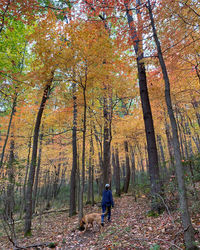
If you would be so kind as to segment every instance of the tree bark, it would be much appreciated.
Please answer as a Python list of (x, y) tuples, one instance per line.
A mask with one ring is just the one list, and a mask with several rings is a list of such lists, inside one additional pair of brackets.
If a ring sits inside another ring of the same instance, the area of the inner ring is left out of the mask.
[(128, 143), (126, 140), (124, 143), (126, 162), (126, 176), (124, 186), (124, 192), (127, 193), (128, 193), (128, 191), (130, 180), (130, 167), (129, 156), (128, 147)]
[(82, 146), (82, 170), (80, 192), (79, 200), (80, 204), (79, 217), (79, 222), (82, 219), (83, 215), (83, 196), (84, 192), (85, 176), (85, 151), (86, 133), (86, 114), (87, 110), (86, 95), (86, 82), (84, 87), (82, 84), (83, 92), (84, 105), (83, 118), (83, 129)]
[[(137, 64), (139, 83), (141, 101), (142, 105), (143, 117), (145, 126), (145, 130), (147, 143), (148, 156), (149, 166), (149, 170), (151, 186), (151, 194), (152, 196), (151, 209), (155, 211), (160, 211), (160, 207), (163, 207), (162, 201), (157, 198), (156, 194), (161, 194), (161, 182), (159, 172), (158, 161), (158, 157), (156, 143), (154, 128), (151, 108), (149, 98), (148, 90), (147, 86), (146, 71), (144, 61), (144, 57), (142, 49), (142, 42), (139, 38), (135, 27), (132, 15), (130, 14), (130, 10), (128, 4), (129, 2), (126, 0), (125, 3), (126, 10), (126, 14), (129, 26), (131, 39), (133, 43), (135, 52), (137, 59)], [(137, 11), (139, 19), (141, 14)]]
[(109, 175), (110, 165), (110, 144), (111, 140), (110, 139), (109, 122), (110, 122), (109, 117), (109, 110), (107, 97), (104, 97), (104, 106), (103, 110), (104, 120), (104, 129), (103, 146), (103, 185), (104, 187), (106, 183), (110, 183)]
[(167, 122), (165, 118), (165, 131), (167, 139), (167, 144), (170, 160), (170, 166), (174, 165), (173, 164), (173, 162), (174, 156), (173, 158), (174, 153), (173, 148), (171, 135), (170, 130), (169, 124)]
[(70, 203), (69, 216), (72, 216), (76, 214), (76, 181), (77, 163), (77, 107), (75, 91), (75, 84), (73, 84), (73, 122), (72, 139), (73, 157), (72, 167), (70, 181)]
[(197, 118), (198, 125), (200, 128), (200, 115), (198, 111), (199, 103), (195, 100), (194, 96), (192, 99), (192, 103), (191, 101), (193, 107), (195, 111), (196, 118)]
[(26, 169), (24, 181), (23, 190), (23, 203), (22, 201), (23, 206), (22, 210), (20, 214), (20, 218), (22, 216), (22, 212), (25, 212), (23, 211), (24, 209), (26, 197), (26, 192), (27, 180), (29, 169), (30, 160), (31, 146), (31, 140), (32, 136), (30, 136), (28, 144), (28, 152), (26, 165)]
[(170, 83), (165, 63), (162, 52), (160, 43), (158, 38), (157, 33), (155, 26), (150, 0), (148, 0), (148, 7), (151, 24), (154, 38), (156, 45), (160, 64), (162, 71), (163, 77), (165, 84), (165, 96), (167, 107), (168, 113), (170, 120), (172, 129), (173, 137), (174, 152), (175, 156), (176, 169), (176, 173), (178, 184), (179, 195), (180, 207), (181, 216), (184, 232), (184, 238), (185, 244), (187, 249), (198, 249), (195, 245), (194, 230), (191, 221), (188, 209), (187, 197), (186, 193), (186, 189), (184, 180), (184, 176), (182, 163), (181, 159), (180, 146), (178, 138), (178, 134), (176, 121), (174, 116), (174, 112), (172, 106), (170, 90)]
[(40, 171), (41, 160), (42, 152), (42, 144), (43, 136), (43, 132), (41, 132), (40, 137), (40, 146), (39, 150), (38, 161), (36, 173), (34, 187), (33, 197), (33, 201), (32, 204), (33, 202), (32, 210), (33, 208), (33, 213), (35, 213), (35, 209), (37, 196), (38, 188), (39, 175)]
[(6, 203), (6, 207), (5, 211), (6, 213), (6, 217), (9, 223), (10, 222), (11, 222), (14, 210), (15, 201), (14, 200), (14, 187), (15, 179), (14, 162), (14, 151), (15, 145), (13, 135), (11, 137), (10, 145), (10, 149), (8, 165), (8, 171), (7, 169), (8, 177), (8, 182), (9, 180), (7, 187)]
[(113, 173), (113, 177), (115, 188), (116, 190), (116, 161), (115, 157), (114, 148), (112, 148), (112, 161)]
[(161, 135), (157, 135), (157, 141), (160, 149), (161, 163), (160, 161), (162, 176), (163, 174), (163, 180), (164, 180), (166, 176), (167, 178), (168, 172), (166, 165), (165, 155), (162, 142), (161, 137)]
[(92, 128), (91, 130), (90, 141), (90, 145), (89, 160), (89, 171), (88, 178), (89, 176), (88, 181), (88, 190), (87, 199), (87, 203), (92, 203), (92, 180), (93, 178), (92, 173), (93, 175), (92, 171), (93, 163), (92, 165), (93, 159), (93, 154), (94, 150), (93, 145), (92, 132)]
[(131, 176), (133, 191), (132, 190), (133, 194), (133, 195), (135, 199), (136, 202), (136, 198), (137, 199), (135, 190), (136, 184), (136, 180), (135, 165), (135, 156), (133, 148), (131, 146)]
[(12, 108), (12, 109), (11, 113), (8, 127), (6, 136), (2, 151), (1, 156), (0, 165), (0, 169), (2, 168), (3, 164), (4, 157), (5, 153), (6, 146), (8, 141), (9, 136), (12, 123), (12, 122), (16, 108), (17, 102), (17, 95), (16, 93), (13, 101)]
[(115, 151), (116, 167), (116, 195), (119, 196), (121, 195), (120, 182), (120, 168), (119, 157), (118, 148), (116, 147)]
[(52, 75), (50, 79), (45, 87), (43, 94), (42, 100), (39, 108), (35, 125), (34, 132), (33, 140), (32, 155), (29, 173), (28, 183), (27, 184), (26, 201), (26, 205), (25, 210), (26, 208), (25, 221), (25, 230), (24, 228), (25, 235), (29, 235), (31, 234), (32, 214), (32, 194), (34, 181), (36, 164), (37, 154), (38, 142), (39, 132), (42, 116), (46, 102), (49, 96), (50, 87), (52, 83), (54, 74), (54, 72), (52, 72)]

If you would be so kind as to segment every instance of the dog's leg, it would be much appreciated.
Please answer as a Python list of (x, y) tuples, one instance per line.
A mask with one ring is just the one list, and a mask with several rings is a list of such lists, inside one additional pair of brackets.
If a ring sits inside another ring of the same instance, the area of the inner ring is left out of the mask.
[(88, 223), (86, 223), (84, 233), (88, 228)]

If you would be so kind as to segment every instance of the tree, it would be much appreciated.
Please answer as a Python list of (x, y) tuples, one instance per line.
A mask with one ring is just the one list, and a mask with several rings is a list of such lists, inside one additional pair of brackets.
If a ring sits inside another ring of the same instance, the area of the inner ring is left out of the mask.
[(73, 89), (73, 124), (72, 135), (73, 159), (70, 182), (70, 208), (69, 215), (71, 216), (75, 214), (76, 212), (76, 183), (77, 165), (77, 107), (76, 98), (77, 100), (76, 93), (76, 86), (74, 82), (72, 87)]
[(126, 177), (124, 185), (124, 192), (127, 193), (128, 191), (130, 179), (130, 165), (129, 156), (128, 143), (126, 140), (124, 143), (125, 152), (126, 162)]
[(36, 165), (37, 155), (38, 142), (39, 132), (42, 116), (47, 99), (49, 98), (50, 90), (53, 81), (54, 75), (54, 71), (52, 71), (50, 77), (47, 81), (46, 85), (44, 89), (42, 98), (40, 106), (38, 112), (35, 124), (33, 139), (32, 154), (29, 172), (28, 182), (27, 183), (26, 200), (26, 204), (25, 209), (26, 213), (25, 220), (25, 226), (24, 231), (26, 236), (30, 235), (31, 231), (32, 211), (32, 198), (33, 186), (34, 182)]
[(194, 230), (191, 221), (188, 209), (186, 190), (184, 179), (183, 168), (181, 159), (180, 146), (178, 137), (177, 126), (172, 105), (170, 93), (170, 83), (165, 63), (162, 52), (160, 43), (158, 38), (153, 16), (151, 4), (150, 0), (148, 0), (148, 8), (153, 34), (155, 41), (157, 49), (158, 55), (159, 60), (163, 75), (163, 77), (165, 84), (165, 96), (167, 107), (168, 112), (171, 124), (173, 136), (173, 141), (175, 160), (176, 174), (178, 183), (179, 193), (180, 206), (181, 212), (181, 216), (184, 229), (184, 236), (185, 244), (188, 249), (197, 249), (197, 248), (194, 243)]

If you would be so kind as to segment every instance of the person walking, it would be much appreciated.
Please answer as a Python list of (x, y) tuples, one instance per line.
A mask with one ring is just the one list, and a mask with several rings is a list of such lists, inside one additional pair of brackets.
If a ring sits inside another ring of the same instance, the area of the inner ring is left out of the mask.
[(114, 203), (113, 199), (112, 192), (110, 189), (110, 185), (108, 184), (105, 185), (105, 190), (103, 192), (101, 206), (102, 206), (102, 210), (101, 223), (103, 227), (104, 225), (104, 218), (106, 210), (107, 210), (108, 220), (109, 223), (111, 219), (111, 206), (114, 207)]

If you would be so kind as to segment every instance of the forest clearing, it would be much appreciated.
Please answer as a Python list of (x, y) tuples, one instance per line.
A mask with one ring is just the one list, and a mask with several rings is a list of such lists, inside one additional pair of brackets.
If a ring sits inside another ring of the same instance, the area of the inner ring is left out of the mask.
[[(196, 250), (200, 245), (200, 77), (200, 2), (195, 0), (31, 0), (0, 0), (0, 225), (0, 249), (41, 249), (45, 248), (70, 249), (179, 249)], [(101, 213), (96, 221), (100, 224), (87, 229), (89, 218), (94, 221), (96, 216), (86, 216), (91, 212)], [(106, 210), (109, 218), (111, 209), (111, 222), (107, 222), (102, 215)], [(103, 232), (98, 231), (98, 226), (102, 228)]]

